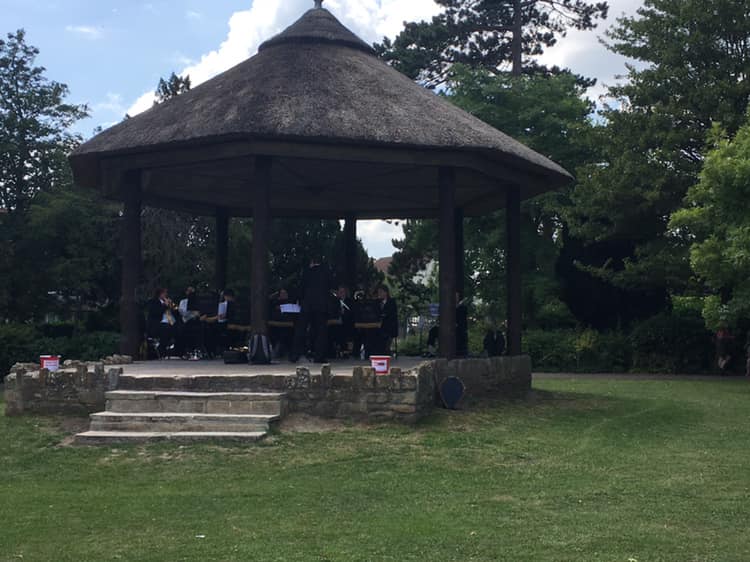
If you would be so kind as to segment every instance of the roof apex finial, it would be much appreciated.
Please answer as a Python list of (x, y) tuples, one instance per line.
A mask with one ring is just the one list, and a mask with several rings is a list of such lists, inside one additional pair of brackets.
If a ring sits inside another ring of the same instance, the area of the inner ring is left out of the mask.
[(323, 0), (315, 0), (315, 8), (322, 9), (322, 4)]

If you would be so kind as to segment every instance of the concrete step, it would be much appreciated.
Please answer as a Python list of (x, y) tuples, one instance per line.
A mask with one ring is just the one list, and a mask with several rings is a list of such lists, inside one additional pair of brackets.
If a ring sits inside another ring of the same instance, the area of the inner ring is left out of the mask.
[(106, 410), (111, 412), (132, 413), (181, 413), (206, 414), (263, 415), (284, 416), (287, 410), (287, 401), (284, 393), (249, 392), (209, 392), (116, 390), (106, 393)]
[(179, 432), (237, 432), (241, 433), (268, 432), (281, 418), (277, 415), (253, 415), (151, 412), (147, 413), (128, 413), (107, 411), (91, 415), (91, 421), (90, 430), (96, 432), (109, 432), (113, 431), (162, 433)]
[(266, 432), (152, 432), (114, 431), (90, 431), (78, 434), (73, 438), (76, 445), (103, 445), (112, 444), (145, 443), (164, 441), (183, 443), (226, 441), (253, 443), (262, 439), (266, 436)]
[(183, 375), (173, 374), (129, 375), (125, 373), (118, 378), (118, 389), (123, 390), (183, 391), (200, 392), (266, 392), (270, 391), (283, 392), (288, 378), (295, 373), (297, 367), (292, 367), (287, 374), (273, 373), (247, 373), (221, 374), (197, 372)]

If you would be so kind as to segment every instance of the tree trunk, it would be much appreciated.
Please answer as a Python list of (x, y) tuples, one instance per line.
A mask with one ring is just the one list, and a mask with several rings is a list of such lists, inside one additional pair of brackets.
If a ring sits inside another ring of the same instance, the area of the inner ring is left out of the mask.
[(512, 76), (520, 76), (522, 73), (522, 55), (523, 33), (523, 23), (522, 0), (513, 0), (514, 21), (513, 26), (513, 34), (511, 47), (512, 53)]

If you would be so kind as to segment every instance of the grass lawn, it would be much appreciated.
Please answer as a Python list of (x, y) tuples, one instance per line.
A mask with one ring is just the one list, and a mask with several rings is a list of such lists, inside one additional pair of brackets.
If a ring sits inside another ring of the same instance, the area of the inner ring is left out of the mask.
[(164, 445), (82, 449), (57, 446), (63, 436), (57, 419), (0, 417), (0, 560), (98, 561), (103, 560), (418, 561), (749, 561), (750, 552), (750, 385), (746, 380), (686, 381), (646, 381), (562, 379), (535, 382), (536, 398), (525, 403), (484, 404), (459, 413), (439, 412), (413, 429), (390, 425), (318, 434), (282, 434), (261, 445), (232, 447)]

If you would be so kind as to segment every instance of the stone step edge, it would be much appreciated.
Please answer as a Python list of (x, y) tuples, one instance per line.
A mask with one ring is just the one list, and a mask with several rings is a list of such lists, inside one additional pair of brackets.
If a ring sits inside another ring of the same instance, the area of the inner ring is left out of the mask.
[(102, 444), (118, 442), (127, 442), (138, 443), (162, 441), (189, 442), (198, 441), (219, 441), (226, 440), (256, 442), (266, 437), (269, 432), (152, 432), (120, 431), (88, 431), (74, 435), (74, 443), (79, 445), (94, 444)]
[[(288, 372), (283, 373), (279, 372), (270, 373), (256, 372), (238, 373), (194, 372), (174, 374), (164, 373), (129, 373), (125, 372), (119, 377), (136, 380), (143, 379), (176, 379), (180, 380), (198, 378), (247, 378), (270, 377), (279, 377), (284, 378), (297, 375), (294, 367)], [(321, 374), (311, 371), (311, 374)], [(348, 372), (343, 374), (349, 374)]]
[(126, 418), (130, 420), (136, 420), (145, 419), (149, 420), (178, 419), (213, 421), (226, 421), (230, 422), (253, 421), (274, 422), (281, 419), (281, 415), (265, 414), (226, 414), (167, 412), (127, 412), (106, 411), (90, 414), (90, 420), (105, 420), (108, 418)]
[(116, 390), (114, 391), (108, 391), (105, 395), (105, 399), (128, 400), (137, 400), (157, 398), (200, 399), (211, 399), (215, 400), (228, 399), (232, 399), (240, 401), (248, 401), (252, 400), (263, 401), (267, 401), (280, 400), (286, 398), (286, 393), (270, 392), (200, 392), (169, 390)]

